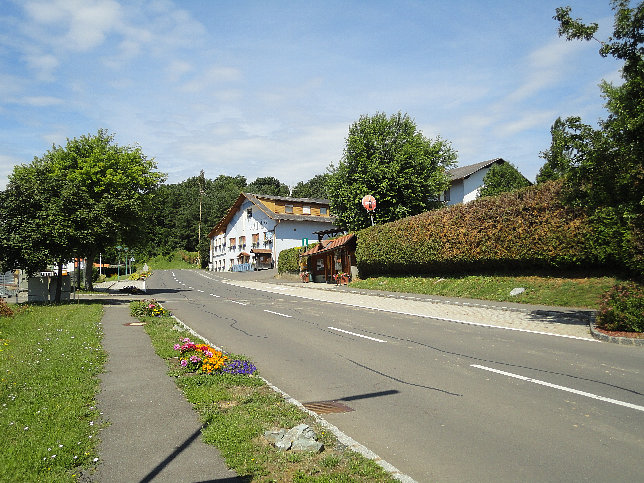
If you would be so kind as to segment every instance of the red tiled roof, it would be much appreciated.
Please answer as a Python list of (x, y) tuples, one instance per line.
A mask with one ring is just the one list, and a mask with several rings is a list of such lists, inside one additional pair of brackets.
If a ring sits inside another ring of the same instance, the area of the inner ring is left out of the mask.
[(329, 240), (322, 240), (320, 244), (317, 245), (303, 254), (301, 256), (308, 256), (313, 254), (320, 253), (333, 250), (341, 247), (348, 243), (356, 234), (351, 234), (344, 235), (335, 239)]

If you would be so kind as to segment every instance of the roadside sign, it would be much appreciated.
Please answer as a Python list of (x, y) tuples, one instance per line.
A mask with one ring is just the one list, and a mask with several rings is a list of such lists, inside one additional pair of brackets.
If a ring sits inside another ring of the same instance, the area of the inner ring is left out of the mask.
[(369, 212), (374, 211), (376, 207), (376, 199), (371, 195), (367, 195), (363, 197), (362, 202), (363, 207)]

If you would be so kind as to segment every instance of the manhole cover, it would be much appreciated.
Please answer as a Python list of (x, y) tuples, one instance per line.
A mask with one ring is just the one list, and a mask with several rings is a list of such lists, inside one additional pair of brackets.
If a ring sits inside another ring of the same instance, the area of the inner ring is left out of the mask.
[(145, 325), (145, 322), (133, 322), (124, 324), (122, 325), (129, 326), (141, 326)]
[(319, 414), (343, 413), (348, 412), (355, 411), (347, 405), (337, 401), (319, 401), (317, 402), (312, 402), (304, 403), (303, 406), (309, 410)]

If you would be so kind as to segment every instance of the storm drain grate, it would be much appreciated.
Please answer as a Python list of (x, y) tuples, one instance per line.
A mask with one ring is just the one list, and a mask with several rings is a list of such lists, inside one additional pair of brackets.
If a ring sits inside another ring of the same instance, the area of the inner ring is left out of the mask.
[(307, 409), (318, 414), (323, 414), (342, 413), (354, 411), (355, 410), (346, 405), (340, 402), (336, 401), (319, 401), (317, 402), (312, 402), (304, 403), (303, 406)]

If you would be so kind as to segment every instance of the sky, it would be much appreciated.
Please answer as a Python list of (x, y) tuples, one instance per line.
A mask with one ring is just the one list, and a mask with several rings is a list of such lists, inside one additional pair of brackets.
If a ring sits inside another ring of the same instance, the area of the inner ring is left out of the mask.
[(514, 164), (532, 182), (545, 161), (538, 154), (550, 146), (550, 128), (556, 117), (579, 116), (589, 125), (607, 117), (598, 83), (603, 79), (619, 84), (619, 62), (599, 56), (599, 42), (568, 41), (557, 36), (556, 7), (571, 5), (573, 17), (600, 24), (598, 38), (606, 40), (612, 32), (613, 14), (608, 0), (342, 0), (299, 1), (261, 0), (0, 0), (0, 190), (5, 188), (14, 165), (27, 164), (70, 139), (106, 129), (120, 146), (138, 146), (167, 176), (167, 183), (177, 183), (204, 172), (207, 178), (242, 175), (250, 182), (258, 177), (273, 176), (291, 187), (326, 171), (341, 160), (349, 127), (363, 115), (407, 113), (427, 138), (448, 140), (457, 152), (459, 167), (499, 157)]

